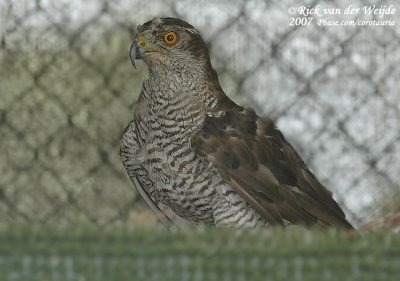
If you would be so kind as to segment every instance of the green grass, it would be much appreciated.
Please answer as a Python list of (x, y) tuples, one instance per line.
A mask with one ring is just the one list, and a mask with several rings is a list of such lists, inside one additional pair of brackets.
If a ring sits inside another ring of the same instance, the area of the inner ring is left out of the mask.
[(400, 236), (383, 232), (367, 233), (350, 237), (344, 233), (333, 231), (323, 232), (298, 228), (245, 230), (197, 228), (169, 229), (160, 226), (144, 227), (119, 227), (100, 229), (92, 227), (57, 227), (5, 226), (0, 229), (0, 280), (42, 281), (47, 280), (105, 280), (109, 281), (138, 280), (369, 280), (396, 280), (400, 274)]

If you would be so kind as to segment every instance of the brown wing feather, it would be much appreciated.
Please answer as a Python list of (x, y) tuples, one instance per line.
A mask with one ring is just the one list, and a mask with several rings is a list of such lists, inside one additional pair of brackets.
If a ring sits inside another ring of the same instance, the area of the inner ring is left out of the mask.
[(309, 170), (295, 150), (284, 138), (280, 131), (276, 128), (271, 120), (260, 118), (252, 111), (235, 106), (218, 116), (206, 118), (202, 128), (192, 137), (192, 145), (196, 152), (205, 160), (211, 162), (228, 184), (237, 192), (271, 224), (283, 224), (285, 220), (290, 222), (325, 227), (330, 225), (349, 228), (353, 228), (345, 218), (344, 213), (333, 199), (331, 192), (322, 185)]

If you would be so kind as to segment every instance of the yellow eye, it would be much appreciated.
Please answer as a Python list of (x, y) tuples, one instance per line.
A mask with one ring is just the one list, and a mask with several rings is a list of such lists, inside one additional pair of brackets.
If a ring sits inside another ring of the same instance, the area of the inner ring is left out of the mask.
[(177, 40), (177, 36), (175, 32), (171, 31), (169, 32), (168, 32), (163, 35), (163, 39), (165, 43), (169, 45), (173, 45), (176, 41)]

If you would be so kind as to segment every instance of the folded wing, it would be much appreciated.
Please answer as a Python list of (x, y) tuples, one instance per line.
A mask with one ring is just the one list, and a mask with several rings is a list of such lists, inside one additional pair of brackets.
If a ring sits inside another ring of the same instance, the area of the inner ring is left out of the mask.
[(321, 184), (307, 167), (295, 150), (285, 139), (280, 131), (276, 128), (271, 120), (258, 117), (254, 112), (234, 105), (231, 109), (223, 110), (216, 114), (211, 114), (206, 118), (202, 128), (192, 137), (192, 147), (200, 157), (211, 163), (229, 185), (245, 199), (267, 221), (272, 224), (284, 224), (288, 222), (297, 224), (314, 225), (323, 227), (332, 226), (348, 228), (352, 228), (341, 209), (332, 197), (332, 193)]

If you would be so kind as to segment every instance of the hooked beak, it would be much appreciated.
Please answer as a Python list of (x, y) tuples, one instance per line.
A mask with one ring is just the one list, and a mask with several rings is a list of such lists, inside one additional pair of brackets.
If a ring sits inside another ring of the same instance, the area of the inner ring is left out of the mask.
[(130, 48), (129, 53), (130, 59), (132, 64), (134, 68), (136, 68), (135, 61), (135, 59), (143, 59), (146, 52), (146, 47), (145, 49), (146, 44), (144, 39), (144, 35), (142, 34), (140, 34), (136, 36), (136, 37)]

